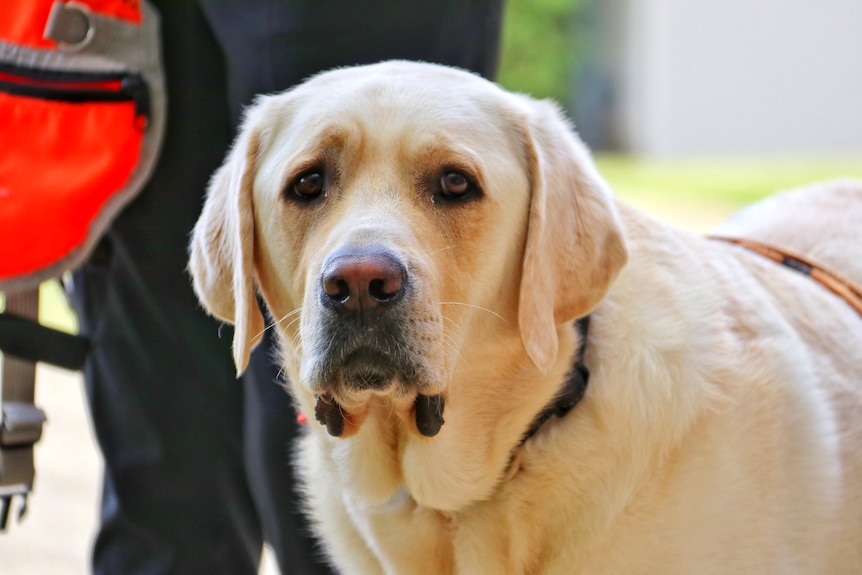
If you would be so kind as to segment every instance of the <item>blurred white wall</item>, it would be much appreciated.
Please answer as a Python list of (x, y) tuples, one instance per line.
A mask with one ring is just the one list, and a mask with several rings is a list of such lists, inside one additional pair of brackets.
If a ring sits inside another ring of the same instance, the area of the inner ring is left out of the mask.
[(662, 158), (711, 155), (846, 154), (862, 152), (862, 0), (597, 0), (598, 54), (610, 79), (612, 99), (609, 117), (611, 137), (618, 147), (638, 154)]

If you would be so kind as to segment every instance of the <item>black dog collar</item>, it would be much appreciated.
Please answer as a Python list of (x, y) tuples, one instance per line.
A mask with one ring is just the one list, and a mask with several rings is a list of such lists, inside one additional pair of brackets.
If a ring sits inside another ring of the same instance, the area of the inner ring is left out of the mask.
[(558, 394), (549, 406), (539, 413), (522, 437), (518, 447), (522, 446), (525, 442), (535, 435), (544, 423), (554, 416), (562, 418), (577, 405), (584, 396), (589, 378), (589, 371), (583, 362), (590, 320), (590, 316), (588, 315), (575, 321), (575, 326), (580, 338), (580, 343), (575, 355), (574, 364)]

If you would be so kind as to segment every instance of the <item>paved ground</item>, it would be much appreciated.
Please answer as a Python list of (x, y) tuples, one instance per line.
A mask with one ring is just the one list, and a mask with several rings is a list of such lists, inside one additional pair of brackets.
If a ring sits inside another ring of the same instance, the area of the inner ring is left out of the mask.
[[(47, 413), (49, 418), (43, 437), (36, 449), (37, 481), (31, 498), (29, 513), (22, 524), (12, 526), (8, 533), (0, 535), (0, 573), (7, 575), (80, 575), (88, 573), (89, 551), (96, 524), (101, 461), (95, 444), (86, 410), (81, 379), (78, 374), (40, 365), (37, 386), (37, 402)], [(733, 211), (725, 206), (694, 207), (697, 203), (686, 204), (650, 203), (644, 207), (662, 219), (696, 232), (706, 231)], [(278, 573), (272, 557), (266, 552), (260, 573), (270, 575)]]
[(7, 575), (78, 574), (87, 573), (88, 550), (96, 519), (96, 504), (101, 462), (96, 449), (84, 408), (82, 383), (78, 374), (49, 367), (39, 366), (37, 380), (37, 403), (47, 412), (49, 420), (35, 451), (37, 475), (35, 487), (29, 503), (29, 511), (22, 524), (12, 524), (8, 532), (0, 536), (0, 571)]
[[(49, 419), (42, 438), (35, 449), (37, 479), (29, 504), (29, 511), (23, 522), (12, 524), (8, 532), (0, 535), (0, 572), (4, 575), (83, 575), (89, 572), (89, 553), (96, 525), (102, 461), (96, 447), (87, 412), (80, 374), (40, 365), (37, 377), (37, 404), (45, 410)], [(270, 553), (265, 553), (260, 573), (270, 575), (278, 573)]]

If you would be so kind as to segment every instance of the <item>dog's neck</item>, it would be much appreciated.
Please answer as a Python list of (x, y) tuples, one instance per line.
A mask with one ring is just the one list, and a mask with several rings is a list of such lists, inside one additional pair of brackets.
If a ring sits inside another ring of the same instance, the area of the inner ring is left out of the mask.
[(591, 316), (587, 315), (575, 321), (575, 326), (580, 341), (574, 357), (574, 363), (558, 393), (549, 405), (538, 414), (526, 431), (516, 449), (522, 446), (536, 434), (547, 421), (553, 417), (561, 418), (568, 414), (580, 401), (585, 393), (589, 378), (589, 371), (584, 362), (584, 358), (590, 321)]

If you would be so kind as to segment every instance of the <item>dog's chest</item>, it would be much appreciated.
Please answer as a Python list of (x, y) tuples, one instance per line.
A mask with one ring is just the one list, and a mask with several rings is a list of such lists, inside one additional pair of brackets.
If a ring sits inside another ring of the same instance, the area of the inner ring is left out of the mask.
[(556, 540), (545, 535), (550, 532), (563, 533), (565, 529), (537, 519), (548, 516), (556, 494), (545, 491), (538, 511), (527, 500), (512, 493), (539, 493), (535, 485), (520, 485), (517, 478), (489, 499), (474, 504), (458, 512), (445, 513), (419, 505), (406, 489), (402, 488), (384, 503), (372, 506), (347, 499), (348, 511), (368, 548), (372, 549), (384, 573), (420, 575), (462, 575), (483, 573), (518, 574), (567, 572), (559, 571), (560, 553), (549, 548)]
[(498, 513), (474, 510), (458, 513), (444, 513), (418, 506), (406, 492), (402, 491), (386, 504), (372, 509), (357, 510), (362, 517), (359, 524), (368, 546), (375, 550), (385, 573), (408, 573), (412, 575), (455, 575), (485, 573), (528, 573), (518, 559), (519, 540), (523, 540), (507, 521), (500, 523)]

